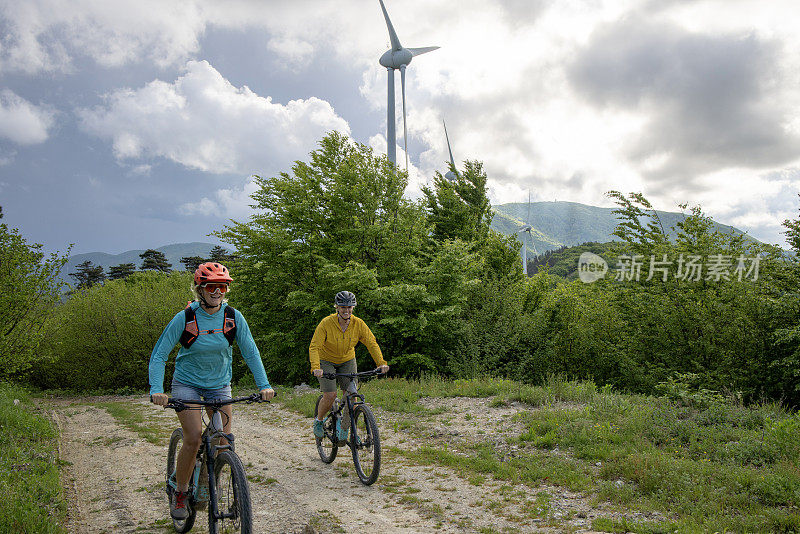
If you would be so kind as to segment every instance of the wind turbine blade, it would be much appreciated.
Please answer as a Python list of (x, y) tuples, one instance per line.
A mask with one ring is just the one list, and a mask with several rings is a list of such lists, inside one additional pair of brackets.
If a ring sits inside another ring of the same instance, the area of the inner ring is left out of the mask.
[(455, 165), (453, 156), (450, 144), (449, 139), (446, 128), (446, 124), (443, 118), (443, 124), (445, 132), (447, 143), (450, 159), (453, 168), (455, 168)]
[(403, 115), (404, 139), (404, 145), (406, 164), (406, 173), (408, 170), (408, 163), (407, 140), (406, 117), (406, 110), (405, 87), (405, 66), (401, 66), (400, 70), (401, 72), (401, 87), (402, 93)]
[(389, 33), (391, 44), (393, 50), (400, 50), (403, 48), (398, 38), (396, 33), (390, 20), (386, 9), (384, 5), (383, 0), (379, 0), (386, 22)]
[(420, 55), (429, 52), (433, 51), (440, 48), (439, 46), (432, 46), (432, 47), (410, 48), (406, 48), (412, 53), (412, 57)]

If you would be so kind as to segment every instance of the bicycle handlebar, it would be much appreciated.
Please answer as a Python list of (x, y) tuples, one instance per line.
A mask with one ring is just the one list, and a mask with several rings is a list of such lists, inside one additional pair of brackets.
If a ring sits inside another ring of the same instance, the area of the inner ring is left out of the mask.
[(349, 378), (362, 377), (377, 376), (386, 374), (380, 371), (378, 367), (372, 370), (354, 373), (323, 373), (321, 377), (329, 379), (334, 379), (337, 377), (345, 377)]
[(261, 402), (271, 402), (268, 400), (262, 400), (260, 393), (254, 393), (248, 396), (226, 399), (218, 399), (210, 401), (202, 400), (190, 400), (174, 398), (169, 398), (164, 408), (171, 408), (179, 412), (185, 409), (189, 409), (189, 404), (196, 405), (214, 407), (218, 408), (235, 403), (242, 402), (252, 403)]

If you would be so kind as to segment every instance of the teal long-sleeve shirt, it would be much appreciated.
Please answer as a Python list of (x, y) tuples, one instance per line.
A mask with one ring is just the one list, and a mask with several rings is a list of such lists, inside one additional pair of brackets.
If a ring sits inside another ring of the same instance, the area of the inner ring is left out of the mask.
[[(196, 301), (190, 304), (195, 311), (199, 331), (218, 330), (218, 333), (200, 335), (189, 348), (181, 347), (176, 357), (174, 379), (182, 383), (203, 389), (220, 389), (230, 384), (232, 376), (232, 347), (221, 331), (223, 325), (225, 302), (217, 312), (212, 315), (203, 310)], [(164, 372), (167, 359), (174, 346), (178, 343), (185, 327), (185, 315), (183, 310), (176, 314), (162, 333), (151, 354), (149, 365), (150, 394), (163, 393)], [(270, 387), (259, 351), (254, 341), (247, 322), (239, 311), (235, 309), (236, 341), (244, 359), (254, 376), (259, 391)]]

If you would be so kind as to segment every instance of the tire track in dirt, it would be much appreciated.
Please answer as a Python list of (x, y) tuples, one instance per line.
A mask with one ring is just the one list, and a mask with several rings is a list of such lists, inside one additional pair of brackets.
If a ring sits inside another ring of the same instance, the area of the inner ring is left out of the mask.
[(145, 442), (136, 434), (119, 425), (106, 410), (80, 402), (59, 402), (56, 409), (50, 408), (61, 434), (59, 450), (61, 460), (67, 463), (62, 470), (62, 483), (69, 501), (67, 531), (71, 533), (140, 532), (162, 519), (165, 500), (162, 484), (164, 465), (162, 447)]

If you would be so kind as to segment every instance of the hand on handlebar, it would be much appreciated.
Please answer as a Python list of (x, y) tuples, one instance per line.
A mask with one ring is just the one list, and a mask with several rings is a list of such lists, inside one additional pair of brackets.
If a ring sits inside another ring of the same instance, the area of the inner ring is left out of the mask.
[(169, 398), (167, 394), (163, 393), (156, 393), (151, 395), (150, 396), (150, 401), (154, 404), (161, 406), (166, 406)]
[(264, 389), (260, 390), (261, 400), (264, 401), (268, 401), (274, 397), (275, 395), (275, 391), (271, 388), (266, 388), (268, 389)]
[(323, 370), (321, 369), (316, 369), (312, 371), (312, 373), (315, 377), (319, 378), (323, 376)]
[(388, 373), (389, 369), (389, 365), (387, 364), (383, 365), (378, 367), (378, 368), (381, 374), (385, 374)]

